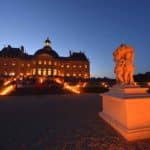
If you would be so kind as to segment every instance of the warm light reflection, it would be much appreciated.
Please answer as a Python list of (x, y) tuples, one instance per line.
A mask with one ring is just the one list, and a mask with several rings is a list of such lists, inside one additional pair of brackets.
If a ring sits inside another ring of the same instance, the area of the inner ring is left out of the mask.
[(10, 85), (6, 87), (0, 92), (0, 95), (6, 95), (13, 91), (14, 89), (15, 91), (15, 86), (14, 85)]

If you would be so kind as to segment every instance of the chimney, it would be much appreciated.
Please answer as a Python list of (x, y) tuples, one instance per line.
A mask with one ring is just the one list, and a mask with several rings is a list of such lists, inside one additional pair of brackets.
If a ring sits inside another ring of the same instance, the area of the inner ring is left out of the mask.
[(69, 50), (69, 54), (71, 57), (72, 53), (71, 50)]
[(24, 52), (24, 46), (21, 46), (20, 49), (22, 52), (23, 54)]

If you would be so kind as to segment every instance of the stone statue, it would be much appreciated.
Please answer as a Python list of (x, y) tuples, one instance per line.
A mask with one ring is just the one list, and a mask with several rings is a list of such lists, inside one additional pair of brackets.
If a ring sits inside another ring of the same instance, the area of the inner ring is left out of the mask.
[(134, 49), (130, 46), (123, 44), (121, 44), (113, 53), (114, 63), (115, 61), (115, 67), (114, 72), (116, 75), (116, 80), (118, 84), (123, 84), (134, 85), (135, 83), (134, 84), (133, 74), (135, 69), (134, 64)]

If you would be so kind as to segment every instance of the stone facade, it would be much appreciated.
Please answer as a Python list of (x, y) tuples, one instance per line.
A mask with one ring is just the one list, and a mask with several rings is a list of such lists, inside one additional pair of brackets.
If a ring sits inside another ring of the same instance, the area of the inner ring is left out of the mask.
[(23, 47), (19, 48), (12, 48), (11, 46), (5, 47), (0, 51), (0, 76), (2, 77), (15, 76), (23, 76), (48, 77), (65, 77), (82, 78), (86, 79), (90, 77), (90, 66), (89, 61), (83, 52), (73, 52), (67, 57), (60, 57), (51, 47), (51, 42), (48, 38), (45, 42), (45, 46), (41, 49), (37, 50), (34, 55), (30, 55), (24, 52), (24, 48)]

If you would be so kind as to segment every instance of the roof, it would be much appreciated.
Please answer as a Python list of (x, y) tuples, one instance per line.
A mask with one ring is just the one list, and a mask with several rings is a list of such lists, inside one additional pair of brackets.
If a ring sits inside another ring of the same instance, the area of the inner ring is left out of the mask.
[(4, 47), (0, 52), (0, 57), (5, 57), (18, 58), (31, 59), (32, 55), (29, 55), (25, 53), (19, 48), (14, 48), (9, 45), (8, 47)]
[(59, 56), (50, 46), (47, 46), (43, 47), (43, 48), (36, 51), (34, 55), (35, 56), (43, 54), (45, 54), (45, 53), (50, 55), (56, 58), (60, 57)]
[(73, 52), (72, 54), (71, 52), (70, 59), (75, 60), (81, 60), (88, 61), (88, 59), (84, 53), (82, 52)]
[(59, 56), (56, 51), (53, 50), (50, 46), (46, 46), (41, 49), (37, 50), (34, 55), (30, 55), (24, 52), (24, 50), (19, 48), (14, 48), (9, 45), (8, 47), (4, 47), (0, 52), (0, 57), (7, 57), (16, 58), (31, 59), (36, 56), (43, 54), (45, 54), (45, 53), (55, 58), (57, 58), (61, 60), (65, 60), (68, 61), (66, 60), (70, 61), (69, 60), (73, 61), (71, 60), (76, 61), (89, 61), (85, 54), (82, 52), (74, 52), (70, 53), (70, 56), (66, 57), (59, 57)]

